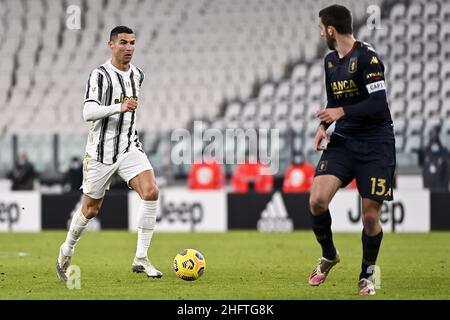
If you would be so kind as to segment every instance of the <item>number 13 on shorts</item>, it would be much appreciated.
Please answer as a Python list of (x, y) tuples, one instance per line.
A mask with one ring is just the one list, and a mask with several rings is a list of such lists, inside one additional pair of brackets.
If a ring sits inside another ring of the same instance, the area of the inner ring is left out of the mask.
[(371, 193), (372, 195), (383, 196), (391, 196), (392, 194), (392, 190), (390, 187), (387, 191), (386, 184), (386, 179), (372, 177), (371, 180)]

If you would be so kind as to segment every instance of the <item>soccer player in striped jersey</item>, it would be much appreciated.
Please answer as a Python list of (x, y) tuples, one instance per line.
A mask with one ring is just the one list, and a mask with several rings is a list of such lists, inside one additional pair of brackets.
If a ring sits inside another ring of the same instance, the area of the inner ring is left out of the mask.
[(142, 200), (138, 215), (138, 227), (137, 248), (132, 265), (132, 272), (143, 272), (149, 277), (158, 278), (162, 277), (162, 273), (155, 268), (148, 259), (147, 252), (150, 245), (156, 220), (157, 203), (159, 192), (152, 167), (142, 148), (136, 128), (136, 112), (138, 108), (138, 98), (144, 78), (143, 71), (131, 64), (136, 42), (134, 33), (129, 27), (119, 26), (113, 29), (110, 34), (109, 46), (112, 52), (112, 58), (90, 73), (86, 87), (83, 114), (84, 120), (92, 123), (88, 138), (83, 166), (83, 198), (82, 205), (73, 216), (65, 242), (61, 245), (57, 262), (57, 275), (62, 281), (67, 281), (67, 271), (77, 243), (92, 218), (97, 215), (102, 204), (105, 193), (109, 188), (113, 174), (117, 173), (122, 179), (126, 181), (129, 187), (137, 192)]

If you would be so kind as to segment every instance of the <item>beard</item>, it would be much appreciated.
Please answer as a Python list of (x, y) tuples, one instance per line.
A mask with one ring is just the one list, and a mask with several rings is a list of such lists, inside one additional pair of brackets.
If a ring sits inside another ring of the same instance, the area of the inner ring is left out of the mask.
[(330, 36), (327, 33), (326, 35), (326, 41), (327, 45), (330, 50), (335, 50), (336, 46), (336, 39), (334, 37)]

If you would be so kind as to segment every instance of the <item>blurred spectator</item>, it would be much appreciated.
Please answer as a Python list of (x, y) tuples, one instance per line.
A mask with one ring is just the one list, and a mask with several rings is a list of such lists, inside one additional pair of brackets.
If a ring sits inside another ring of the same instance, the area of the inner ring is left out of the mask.
[(424, 160), (422, 167), (422, 172), (424, 187), (433, 191), (448, 191), (449, 187), (450, 173), (449, 166), (450, 164), (449, 159), (449, 155), (446, 149), (442, 144), (439, 137), (439, 131), (436, 131), (431, 135), (429, 145), (425, 149), (423, 153)]
[(300, 152), (296, 152), (293, 156), (292, 163), (286, 170), (284, 178), (283, 187), (283, 192), (289, 193), (304, 192), (308, 192), (311, 187), (314, 175), (315, 170), (313, 165), (305, 162), (304, 155)]
[(209, 162), (195, 163), (191, 166), (188, 177), (188, 188), (191, 189), (201, 190), (216, 189), (221, 189), (225, 183), (225, 179), (223, 171), (221, 165), (216, 161), (207, 161)]
[(83, 178), (83, 171), (82, 164), (79, 158), (75, 156), (76, 157), (72, 157), (70, 165), (68, 171), (67, 171), (65, 176), (65, 180), (68, 185), (70, 189), (70, 191), (75, 191), (79, 190), (82, 184)]
[(259, 161), (255, 163), (246, 162), (238, 165), (232, 177), (231, 182), (233, 192), (240, 193), (245, 193), (253, 191), (260, 193), (267, 193), (272, 192), (274, 183), (274, 177), (270, 174), (269, 167)]
[(11, 190), (34, 190), (34, 181), (37, 176), (33, 164), (29, 162), (26, 154), (22, 152), (19, 156), (15, 164), (13, 169), (7, 174), (8, 179), (12, 180), (12, 185)]

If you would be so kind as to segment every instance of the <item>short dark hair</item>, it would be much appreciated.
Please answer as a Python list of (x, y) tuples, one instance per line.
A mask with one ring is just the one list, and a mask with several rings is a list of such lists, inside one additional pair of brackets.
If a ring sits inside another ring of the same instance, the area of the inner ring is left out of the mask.
[(352, 21), (352, 16), (350, 11), (346, 7), (339, 5), (332, 5), (323, 9), (319, 12), (319, 16), (322, 20), (322, 23), (326, 26), (333, 26), (339, 34), (353, 34)]
[(110, 41), (114, 40), (117, 36), (117, 35), (121, 33), (134, 34), (134, 31), (130, 28), (126, 26), (117, 26), (111, 30), (110, 37)]

